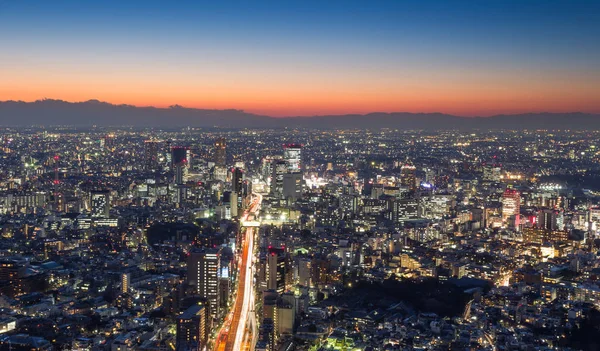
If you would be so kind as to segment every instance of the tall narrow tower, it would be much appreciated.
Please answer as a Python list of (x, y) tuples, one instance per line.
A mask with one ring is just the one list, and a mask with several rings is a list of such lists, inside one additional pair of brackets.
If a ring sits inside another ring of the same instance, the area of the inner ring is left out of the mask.
[(215, 165), (221, 167), (225, 167), (226, 165), (227, 160), (226, 155), (226, 139), (221, 137), (216, 140), (214, 145), (215, 147)]
[(54, 190), (55, 210), (60, 212), (60, 205), (59, 196), (60, 198), (59, 189), (59, 185), (60, 183), (58, 175), (58, 167), (59, 155), (55, 155), (53, 158), (54, 162), (54, 177), (53, 184)]

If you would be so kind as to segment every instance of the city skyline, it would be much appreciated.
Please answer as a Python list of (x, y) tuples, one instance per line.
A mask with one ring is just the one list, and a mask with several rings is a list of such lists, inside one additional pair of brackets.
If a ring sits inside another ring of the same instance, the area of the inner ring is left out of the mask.
[(110, 1), (97, 4), (62, 0), (49, 3), (3, 1), (0, 6), (0, 38), (6, 53), (0, 59), (0, 100), (32, 101), (45, 98), (81, 101), (96, 99), (116, 104), (165, 107), (172, 105), (211, 109), (238, 109), (257, 114), (279, 117), (387, 112), (445, 113), (464, 116), (481, 116), (535, 112), (600, 112), (600, 50), (595, 40), (599, 32), (598, 3), (557, 1), (549, 2), (432, 2), (425, 4), (384, 1), (374, 5), (357, 2), (319, 4), (314, 2), (270, 3), (207, 3), (167, 5), (158, 1), (121, 3)]

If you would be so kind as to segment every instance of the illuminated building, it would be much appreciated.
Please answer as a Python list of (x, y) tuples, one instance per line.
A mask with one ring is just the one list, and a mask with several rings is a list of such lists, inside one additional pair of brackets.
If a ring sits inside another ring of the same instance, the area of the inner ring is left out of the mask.
[(226, 142), (225, 138), (220, 138), (215, 141), (214, 145), (215, 149), (215, 165), (219, 167), (226, 167), (227, 158), (226, 155)]
[(22, 284), (20, 279), (25, 273), (26, 267), (19, 264), (19, 262), (12, 260), (2, 260), (0, 263), (0, 293), (10, 296), (17, 296), (23, 294), (22, 288)]
[(307, 287), (311, 287), (311, 260), (308, 258), (299, 258), (294, 266), (294, 277), (297, 284)]
[(188, 282), (191, 286), (195, 286), (198, 294), (202, 297), (208, 300), (210, 308), (210, 312), (213, 317), (217, 317), (219, 314), (220, 296), (219, 291), (220, 249), (193, 249), (189, 252), (189, 256), (187, 262), (187, 272)]
[(284, 144), (284, 159), (287, 163), (288, 171), (292, 173), (301, 172), (302, 170), (302, 144)]
[(174, 174), (174, 184), (183, 184), (187, 179), (187, 174), (189, 166), (189, 149), (185, 147), (173, 147), (171, 153), (171, 164), (172, 170)]
[(400, 179), (400, 185), (412, 191), (416, 190), (416, 167), (408, 160), (401, 166)]
[(286, 286), (287, 264), (286, 260), (285, 251), (283, 248), (277, 248), (269, 247), (267, 255), (266, 275), (267, 285), (267, 289), (276, 291), (281, 294), (286, 290)]
[(91, 191), (91, 218), (108, 218), (110, 211), (110, 192), (107, 190), (102, 190), (98, 191)]
[(206, 345), (210, 333), (210, 329), (206, 307), (202, 305), (193, 305), (177, 317), (176, 342), (176, 350), (202, 350)]
[(273, 198), (279, 199), (283, 198), (283, 184), (284, 176), (287, 172), (287, 162), (281, 160), (277, 160), (279, 161), (274, 162), (272, 166), (272, 171), (271, 184), (270, 191)]
[(537, 219), (536, 223), (538, 228), (550, 230), (554, 230), (558, 229), (558, 211), (550, 209), (544, 209), (539, 211), (537, 215)]
[(419, 218), (419, 205), (417, 199), (407, 198), (405, 199), (398, 199), (393, 201), (391, 205), (390, 219), (396, 223), (402, 222), (410, 219), (414, 219)]
[(124, 293), (128, 293), (130, 288), (130, 285), (131, 277), (130, 273), (122, 273), (121, 276), (121, 292)]
[(546, 242), (564, 242), (568, 241), (568, 232), (564, 231), (556, 230), (552, 230), (536, 228), (525, 228), (523, 231), (523, 241), (527, 243), (538, 244), (542, 244)]
[(520, 213), (520, 193), (513, 189), (506, 189), (502, 197), (502, 220), (505, 224), (511, 216), (515, 216), (515, 227), (519, 227), (519, 222), (518, 217)]
[(244, 174), (241, 168), (233, 168), (232, 171), (232, 178), (231, 176), (233, 195), (231, 200), (233, 208), (233, 203), (234, 201), (237, 209), (241, 209), (244, 196), (246, 195), (244, 191)]
[(159, 141), (147, 140), (144, 143), (144, 166), (145, 170), (149, 171), (153, 171), (159, 168), (158, 154), (159, 148)]

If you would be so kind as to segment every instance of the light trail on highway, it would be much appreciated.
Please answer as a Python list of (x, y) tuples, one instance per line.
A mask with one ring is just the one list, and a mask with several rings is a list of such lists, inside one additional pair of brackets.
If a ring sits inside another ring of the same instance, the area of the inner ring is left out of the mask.
[[(236, 299), (232, 313), (228, 317), (217, 337), (214, 350), (221, 351), (226, 351), (241, 350), (246, 337), (247, 331), (246, 326), (248, 322), (248, 316), (253, 305), (253, 278), (252, 261), (254, 246), (254, 228), (246, 227), (244, 233), (240, 269)], [(257, 213), (260, 209), (262, 198), (261, 194), (254, 194), (253, 200), (248, 210), (244, 212), (240, 222), (246, 222), (251, 217), (256, 217)], [(253, 335), (254, 331), (250, 329), (250, 335), (248, 339), (253, 340)]]

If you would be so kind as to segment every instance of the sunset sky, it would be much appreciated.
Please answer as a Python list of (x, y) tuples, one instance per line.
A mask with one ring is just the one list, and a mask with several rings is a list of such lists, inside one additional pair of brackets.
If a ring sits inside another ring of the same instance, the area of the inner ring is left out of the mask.
[(75, 101), (94, 99), (121, 104), (167, 106), (176, 104), (201, 108), (233, 108), (274, 116), (359, 113), (378, 111), (439, 112), (471, 116), (505, 113), (578, 111), (600, 113), (600, 1), (336, 1), (162, 1), (0, 0), (0, 100), (33, 100), (51, 98)]

